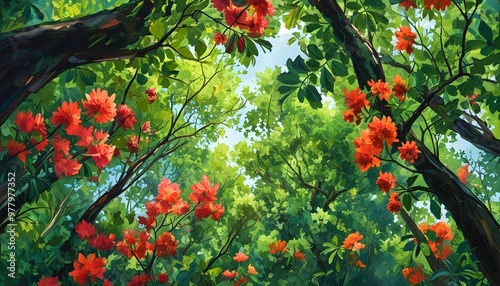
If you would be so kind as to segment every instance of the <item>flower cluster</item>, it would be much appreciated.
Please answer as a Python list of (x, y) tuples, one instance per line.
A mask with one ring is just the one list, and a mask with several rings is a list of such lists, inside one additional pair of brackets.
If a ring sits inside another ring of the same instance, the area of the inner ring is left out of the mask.
[[(451, 0), (424, 0), (425, 10), (429, 10), (433, 8), (444, 11), (450, 4), (451, 6)], [(417, 8), (416, 4), (414, 0), (405, 0), (398, 5), (408, 10), (411, 8)]]
[(450, 242), (453, 238), (453, 234), (451, 228), (444, 222), (438, 222), (429, 226), (424, 222), (419, 225), (419, 228), (425, 235), (429, 230), (434, 232), (436, 237), (436, 241), (428, 240), (428, 244), (430, 248), (434, 254), (437, 259), (445, 260), (452, 252), (450, 244), (444, 241)]
[(360, 268), (365, 268), (366, 266), (361, 260), (356, 258), (356, 256), (355, 252), (357, 252), (360, 250), (365, 248), (365, 244), (364, 244), (360, 242), (363, 237), (357, 230), (355, 233), (350, 233), (346, 238), (343, 243), (343, 247), (345, 250), (349, 250), (351, 251), (349, 255), (349, 262), (351, 266), (354, 266)]
[(220, 203), (214, 204), (215, 200), (217, 199), (216, 194), (219, 187), (219, 183), (214, 185), (210, 185), (209, 178), (203, 174), (202, 181), (195, 184), (191, 185), (192, 193), (190, 193), (189, 198), (192, 202), (199, 205), (194, 212), (196, 218), (200, 219), (207, 218), (211, 216), (214, 221), (218, 221), (224, 212), (224, 207)]
[[(247, 261), (250, 258), (247, 255), (240, 251), (233, 256), (233, 260), (237, 262), (239, 267), (235, 270), (231, 271), (227, 269), (221, 274), (223, 278), (229, 280), (233, 280), (234, 284), (232, 285), (242, 285), (246, 283), (247, 282), (247, 278), (243, 276), (236, 280), (237, 277), (239, 277), (242, 271), (246, 271), (241, 267), (240, 263)], [(255, 268), (251, 263), (249, 263), (246, 270), (247, 274), (252, 275), (257, 275), (258, 273)], [(240, 272), (239, 272), (236, 270), (240, 270)]]
[[(74, 270), (68, 273), (72, 276), (75, 282), (80, 285), (88, 285), (92, 280), (92, 283), (96, 283), (97, 279), (103, 279), (105, 270), (104, 265), (105, 267), (106, 259), (104, 258), (98, 258), (95, 254), (91, 253), (86, 257), (81, 253), (78, 254), (78, 260), (74, 262)], [(110, 285), (108, 280), (106, 285)]]
[(412, 285), (416, 285), (422, 282), (427, 279), (423, 273), (423, 270), (419, 263), (418, 268), (408, 267), (407, 267), (402, 270), (403, 276), (404, 278), (408, 279), (409, 283)]
[(391, 118), (383, 116), (381, 119), (374, 117), (372, 122), (368, 125), (368, 130), (363, 130), (360, 137), (359, 137), (354, 140), (354, 144), (356, 148), (355, 156), (355, 161), (363, 172), (374, 166), (380, 166), (380, 160), (378, 157), (383, 149), (383, 142), (385, 141), (389, 146), (398, 141), (396, 132), (397, 128)]
[(406, 51), (409, 55), (413, 52), (414, 48), (413, 49), (413, 44), (415, 44), (415, 40), (418, 36), (416, 34), (412, 32), (410, 28), (406, 26), (402, 26), (399, 28), (400, 29), (395, 31), (395, 35), (397, 40), (395, 49), (402, 51)]
[(348, 110), (344, 111), (344, 121), (348, 122), (352, 122), (356, 119), (356, 123), (358, 126), (362, 118), (358, 115), (362, 112), (363, 108), (369, 109), (370, 103), (366, 98), (366, 94), (357, 88), (349, 92), (348, 90), (344, 88), (345, 102), (347, 106)]
[(395, 213), (401, 210), (402, 206), (399, 195), (397, 192), (394, 192), (390, 195), (386, 209), (394, 214)]
[(75, 230), (79, 237), (83, 240), (88, 240), (89, 246), (97, 249), (101, 251), (105, 251), (112, 250), (115, 245), (115, 234), (110, 234), (107, 236), (103, 233), (98, 234), (94, 227), (89, 223), (83, 220), (75, 225)]
[(392, 175), (393, 174), (388, 172), (382, 173), (380, 170), (380, 173), (376, 183), (378, 185), (382, 192), (388, 193), (392, 188), (394, 188), (396, 181), (395, 177)]

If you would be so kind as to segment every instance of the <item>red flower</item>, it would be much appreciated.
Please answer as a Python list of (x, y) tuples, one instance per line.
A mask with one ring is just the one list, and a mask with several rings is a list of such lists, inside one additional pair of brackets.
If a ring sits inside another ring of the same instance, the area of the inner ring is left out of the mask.
[(37, 286), (57, 286), (61, 285), (58, 280), (59, 277), (58, 276), (54, 277), (48, 277), (42, 276), (38, 282), (37, 281)]
[(49, 141), (48, 139), (44, 139), (40, 141), (36, 140), (36, 138), (32, 137), (31, 141), (34, 146), (35, 149), (40, 152), (44, 150), (49, 143)]
[(100, 169), (104, 168), (111, 160), (113, 156), (116, 147), (107, 144), (102, 141), (97, 144), (93, 145), (92, 144), (87, 147), (87, 152), (84, 154), (87, 156), (91, 156), (94, 161), (97, 167)]
[(419, 266), (419, 268), (408, 267), (403, 269), (403, 274), (404, 278), (408, 279), (409, 283), (412, 285), (416, 285), (422, 282), (427, 279), (426, 278), (425, 276), (422, 272), (422, 270)]
[(206, 203), (211, 203), (217, 199), (216, 197), (216, 193), (219, 187), (219, 183), (216, 184), (212, 186), (210, 184), (209, 179), (207, 176), (203, 175), (202, 177), (202, 181), (195, 184), (191, 185), (191, 189), (194, 191), (188, 197), (195, 203), (201, 202)]
[(399, 194), (395, 192), (391, 193), (386, 209), (394, 214), (396, 212), (400, 211), (401, 207), (402, 209), (402, 203), (401, 205)]
[(247, 270), (248, 274), (257, 275), (258, 273), (255, 268), (255, 267), (250, 264), (249, 263), (248, 268)]
[(467, 179), (472, 172), (471, 172), (468, 170), (469, 164), (465, 164), (464, 166), (459, 167), (459, 169), (457, 171), (457, 175), (460, 181), (465, 185), (467, 184)]
[(301, 252), (297, 249), (296, 249), (293, 256), (295, 256), (293, 257), (297, 260), (305, 261), (306, 259), (305, 254)]
[(195, 209), (194, 213), (195, 217), (199, 220), (203, 218), (207, 218), (212, 215), (213, 211), (213, 205), (211, 204), (203, 203)]
[(222, 45), (226, 44), (227, 40), (227, 36), (226, 35), (221, 33), (222, 32), (216, 32), (214, 36), (214, 40), (217, 46), (222, 44)]
[(146, 217), (142, 216), (138, 216), (138, 223), (144, 225), (147, 231), (151, 230), (155, 225), (156, 223), (156, 219), (157, 218), (148, 216)]
[(61, 137), (59, 134), (55, 134), (57, 135), (54, 135), (53, 142), (54, 152), (57, 156), (57, 154), (65, 155), (69, 155), (70, 145), (70, 141)]
[(168, 284), (169, 280), (169, 278), (168, 274), (164, 273), (159, 273), (157, 278), (159, 283), (163, 283)]
[(75, 225), (75, 230), (79, 237), (83, 240), (93, 237), (96, 235), (96, 231), (94, 227), (91, 224), (84, 220), (81, 221)]
[(89, 117), (98, 114), (94, 119), (96, 123), (105, 123), (109, 121), (113, 120), (116, 115), (116, 104), (114, 102), (116, 95), (114, 94), (108, 97), (108, 92), (97, 87), (97, 91), (93, 89), (90, 94), (86, 94), (87, 100), (83, 100), (82, 103), (83, 107), (87, 109), (86, 115)]
[(247, 260), (248, 260), (249, 257), (242, 252), (241, 251), (237, 253), (236, 254), (233, 258), (233, 260), (239, 263), (243, 262)]
[(113, 282), (110, 282), (107, 278), (103, 280), (102, 286), (113, 286)]
[(344, 88), (343, 92), (346, 97), (345, 102), (348, 108), (353, 110), (355, 114), (357, 114), (361, 113), (363, 107), (369, 108), (370, 106), (369, 102), (366, 98), (366, 94), (357, 88), (349, 92)]
[(246, 283), (247, 283), (247, 278), (243, 277), (242, 277), (236, 281), (233, 285), (233, 286), (237, 286), (242, 285)]
[(220, 203), (213, 206), (213, 211), (212, 216), (211, 216), (214, 221), (218, 221), (222, 216), (224, 212), (224, 207)]
[(368, 80), (368, 84), (371, 88), (371, 91), (373, 95), (379, 95), (379, 99), (388, 101), (392, 92), (389, 88), (389, 83), (387, 82), (383, 82), (379, 79), (376, 83), (372, 78), (369, 82)]
[(217, 9), (217, 11), (221, 12), (230, 5), (231, 1), (232, 0), (211, 0), (213, 7)]
[(393, 188), (394, 188), (396, 180), (393, 176), (392, 173), (387, 172), (383, 173), (380, 170), (380, 174), (376, 182), (376, 183), (383, 192), (387, 193)]
[(59, 176), (57, 177), (62, 178), (63, 173), (66, 177), (70, 177), (75, 175), (78, 174), (82, 166), (82, 164), (78, 163), (78, 160), (72, 158), (72, 155), (65, 156), (56, 154), (51, 160), (54, 162), (54, 172)]
[(232, 279), (238, 276), (240, 274), (234, 270), (232, 271), (226, 270), (221, 274), (227, 279)]
[(106, 262), (106, 258), (96, 258), (96, 254), (89, 254), (86, 258), (83, 254), (79, 253), (78, 260), (74, 262), (74, 266), (75, 270), (69, 272), (69, 275), (73, 277), (74, 281), (78, 284), (83, 285), (89, 283), (89, 280), (96, 284), (96, 278), (102, 279), (105, 271), (104, 267)]
[(393, 142), (398, 142), (397, 135), (397, 131), (396, 133), (397, 128), (391, 118), (392, 117), (387, 117), (383, 116), (381, 120), (375, 116), (371, 122), (368, 127), (370, 130), (368, 136), (371, 142), (378, 148), (382, 148), (383, 140), (385, 140), (388, 146), (392, 146)]
[(135, 130), (134, 129), (133, 125), (138, 122), (136, 118), (134, 113), (128, 105), (121, 104), (118, 108), (117, 113), (117, 118), (119, 126), (126, 130), (129, 128), (133, 130)]
[(117, 243), (116, 246), (117, 251), (122, 254), (122, 255), (126, 257), (131, 258), (133, 257), (133, 253), (131, 252), (130, 248), (127, 244), (122, 241), (121, 241)]
[(406, 26), (401, 26), (399, 30), (400, 31), (395, 31), (395, 35), (397, 39), (396, 48), (397, 50), (406, 51), (410, 55), (413, 51), (413, 45), (417, 36), (416, 34), (412, 32), (410, 28)]
[(146, 133), (150, 133), (151, 132), (150, 125), (150, 121), (146, 121), (146, 123), (145, 121), (141, 128), (142, 131)]
[(397, 147), (400, 152), (400, 158), (401, 158), (410, 163), (414, 163), (414, 161), (418, 159), (418, 154), (421, 153), (421, 152), (416, 145), (415, 141), (411, 141), (409, 142), (403, 143), (401, 147)]
[(47, 132), (45, 124), (44, 119), (40, 113), (33, 117), (32, 111), (28, 110), (26, 113), (19, 111), (15, 118), (14, 122), (18, 127), (21, 132), (34, 133), (32, 132), (37, 131), (41, 136), (45, 137), (47, 134)]
[(142, 275), (135, 275), (132, 279), (132, 280), (125, 285), (130, 286), (144, 286), (148, 284), (146, 283), (152, 280), (152, 278), (144, 273), (140, 274)]
[(63, 101), (62, 106), (57, 108), (57, 111), (54, 111), (52, 116), (50, 120), (56, 127), (61, 125), (62, 123), (66, 128), (75, 125), (79, 125), (81, 122), (80, 118), (81, 116), (81, 110), (79, 106), (78, 102), (69, 102)]
[(138, 151), (138, 140), (139, 140), (138, 136), (134, 135), (135, 136), (130, 136), (127, 141), (126, 145), (131, 153), (137, 153)]
[(245, 41), (244, 37), (240, 37), (237, 42), (237, 46), (238, 50), (239, 53), (243, 53), (245, 45)]
[(359, 250), (364, 248), (365, 246), (364, 244), (360, 243), (360, 241), (363, 237), (363, 235), (360, 235), (358, 231), (354, 232), (356, 233), (352, 233), (347, 236), (343, 243), (343, 247), (347, 250), (351, 250), (354, 251)]
[(157, 99), (157, 95), (156, 88), (152, 87), (146, 90), (146, 93), (148, 97), (148, 103), (151, 104)]
[(107, 237), (104, 233), (100, 233), (97, 237), (93, 237), (89, 238), (89, 245), (92, 247), (97, 249), (101, 251), (105, 251), (112, 250), (115, 245), (115, 235), (110, 233)]
[(394, 85), (392, 89), (392, 90), (395, 94), (395, 98), (396, 97), (400, 99), (400, 102), (403, 102), (405, 98), (405, 95), (409, 89), (408, 87), (407, 89), (406, 83), (401, 77), (398, 73), (393, 79)]
[(269, 0), (247, 0), (246, 3), (254, 8), (256, 14), (260, 16), (261, 17), (265, 17), (267, 13), (271, 18), (274, 14), (276, 10), (272, 5)]
[(181, 191), (178, 184), (171, 183), (167, 178), (163, 178), (161, 183), (158, 186), (158, 194), (156, 198), (156, 201), (160, 207), (160, 211), (165, 214), (169, 212), (173, 204), (178, 202), (180, 198)]
[(75, 144), (82, 147), (86, 147), (87, 146), (91, 143), (94, 138), (93, 134), (94, 130), (93, 126), (88, 127), (90, 128), (85, 128), (84, 126), (78, 125), (72, 128), (68, 128), (67, 131), (69, 135), (74, 135), (79, 137), (81, 139)]
[(171, 210), (172, 214), (180, 216), (188, 212), (190, 207), (188, 203), (189, 202), (183, 201), (181, 198), (178, 202), (173, 205)]
[(157, 255), (160, 257), (165, 258), (168, 256), (172, 256), (176, 255), (178, 242), (173, 235), (169, 232), (165, 232), (157, 239), (156, 243), (156, 247)]
[(237, 26), (243, 29), (245, 29), (246, 28), (244, 24), (245, 20), (246, 19), (248, 15), (247, 10), (245, 10), (245, 7), (237, 7), (232, 4), (232, 2), (230, 2), (228, 6), (224, 8), (224, 12), (225, 18), (227, 25), (232, 26)]
[(31, 153), (31, 152), (27, 150), (25, 144), (16, 142), (17, 141), (11, 140), (10, 140), (6, 146), (7, 152), (10, 156), (15, 156), (17, 155), (21, 162), (25, 163), (26, 160), (26, 156)]
[(424, 0), (425, 8), (425, 9), (429, 10), (433, 7), (439, 10), (445, 11), (444, 10), (451, 4), (451, 0)]
[(356, 151), (354, 155), (355, 161), (358, 165), (361, 171), (364, 172), (370, 168), (376, 166), (380, 166), (381, 160), (376, 156), (381, 153), (381, 149), (371, 144), (364, 144), (357, 148), (356, 147)]
[(356, 267), (361, 268), (366, 268), (366, 264), (365, 266), (362, 261), (358, 259), (355, 265)]
[(277, 240), (277, 241), (268, 245), (270, 249), (269, 252), (274, 255), (274, 254), (278, 253), (282, 254), (286, 251), (287, 251), (286, 245), (286, 241)]
[(406, 11), (407, 11), (411, 8), (416, 8), (416, 3), (412, 0), (405, 0), (398, 5), (401, 7), (405, 7)]

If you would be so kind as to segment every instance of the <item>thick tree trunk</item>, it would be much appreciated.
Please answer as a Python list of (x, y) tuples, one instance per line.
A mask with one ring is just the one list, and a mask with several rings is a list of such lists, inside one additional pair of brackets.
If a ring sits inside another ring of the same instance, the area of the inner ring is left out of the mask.
[[(125, 5), (114, 10), (102, 12), (75, 20), (25, 28), (9, 33), (0, 40), (0, 103), (0, 124), (4, 123), (19, 105), (26, 99), (28, 95), (37, 91), (63, 71), (77, 66), (101, 61), (130, 58), (143, 55), (150, 50), (127, 50), (128, 46), (135, 43), (148, 32), (144, 24), (153, 7), (153, 2), (145, 0), (141, 2)], [(138, 5), (142, 5), (140, 9), (135, 9)]]
[[(443, 205), (449, 210), (458, 226), (469, 243), (479, 261), (477, 265), (492, 285), (500, 285), (500, 229), (498, 223), (486, 206), (463, 185), (454, 174), (445, 167), (432, 152), (421, 143), (419, 147), (423, 154), (415, 167), (422, 172), (423, 177), (430, 188), (434, 190)], [(385, 81), (383, 69), (377, 54), (370, 42), (366, 41), (345, 15), (335, 0), (309, 0), (319, 10), (331, 25), (337, 38), (350, 54), (360, 87), (366, 87), (366, 82), (370, 79)], [(496, 151), (498, 140), (492, 137), (492, 133), (485, 131), (482, 125), (483, 133), (477, 132), (476, 128), (464, 120), (457, 120), (453, 130), (460, 134), (464, 139), (498, 156)], [(386, 115), (391, 112), (383, 106), (377, 105), (373, 106)], [(399, 139), (405, 142), (405, 137)]]

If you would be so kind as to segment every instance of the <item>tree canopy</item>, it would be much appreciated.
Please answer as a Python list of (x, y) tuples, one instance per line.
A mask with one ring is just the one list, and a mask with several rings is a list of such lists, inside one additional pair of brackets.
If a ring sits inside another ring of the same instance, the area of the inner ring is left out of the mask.
[[(496, 285), (500, 283), (499, 173), (500, 125), (498, 2), (457, 0), (295, 1), (284, 0), (104, 1), (68, 1), (55, 0), (1, 3), (0, 66), (1, 127), (0, 176), (2, 258), (0, 283), (11, 285), (268, 285)], [(263, 55), (284, 59), (273, 67)]]

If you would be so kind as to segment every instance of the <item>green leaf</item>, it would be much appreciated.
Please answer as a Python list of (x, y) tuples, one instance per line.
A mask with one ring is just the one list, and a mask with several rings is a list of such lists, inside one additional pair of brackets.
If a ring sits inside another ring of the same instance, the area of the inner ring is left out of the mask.
[(404, 194), (402, 197), (402, 201), (404, 206), (406, 210), (410, 210), (411, 208), (411, 196), (407, 195), (409, 194)]
[(409, 241), (405, 244), (405, 245), (403, 249), (403, 251), (412, 251), (414, 249), (415, 245), (415, 243), (411, 240)]
[(413, 175), (415, 176), (412, 176), (407, 179), (407, 183), (408, 187), (412, 186), (418, 177), (418, 175)]
[(141, 84), (139, 85), (144, 85), (146, 84), (148, 80), (147, 77), (141, 74), (137, 74), (137, 78), (136, 79), (137, 83)]
[(449, 272), (444, 270), (439, 270), (435, 272), (434, 272), (431, 278), (431, 282), (432, 281), (440, 277), (448, 276), (452, 276), (453, 275)]
[(334, 74), (338, 76), (347, 76), (348, 74), (348, 70), (346, 66), (339, 61), (335, 60), (332, 60), (330, 64), (331, 69), (333, 73)]
[(308, 56), (314, 59), (319, 60), (323, 59), (324, 58), (320, 49), (314, 44), (309, 44), (307, 47)]
[(360, 4), (356, 2), (348, 2), (346, 5), (346, 7), (352, 10), (353, 10), (357, 11), (362, 9), (362, 8), (361, 4)]
[(317, 108), (321, 108), (322, 106), (321, 100), (321, 96), (318, 91), (316, 87), (311, 85), (307, 85), (305, 91), (306, 89), (306, 93), (305, 95), (311, 107), (315, 109)]
[(426, 256), (429, 256), (431, 254), (429, 245), (427, 243), (423, 242), (421, 243), (420, 244), (421, 249), (422, 253)]
[(207, 46), (206, 46), (205, 42), (199, 39), (196, 40), (195, 50), (196, 54), (198, 57), (198, 58), (202, 57), (206, 50), (207, 50)]
[(278, 92), (281, 92), (279, 93), (285, 95), (290, 93), (294, 91), (299, 87), (297, 86), (293, 86), (283, 85), (279, 87), (278, 88)]
[(321, 70), (320, 81), (321, 86), (327, 90), (331, 92), (334, 92), (334, 82), (333, 77), (329, 70), (325, 67), (324, 66)]
[(480, 34), (486, 39), (488, 43), (492, 43), (493, 41), (493, 33), (491, 27), (488, 26), (485, 22), (481, 20), (478, 28)]
[(279, 82), (286, 84), (292, 85), (299, 84), (301, 81), (298, 75), (288, 72), (284, 72), (286, 73), (281, 73), (277, 78)]
[(432, 213), (435, 217), (436, 219), (440, 219), (441, 217), (441, 206), (437, 201), (436, 203), (436, 198), (430, 200), (430, 209)]
[(427, 236), (428, 240), (432, 241), (436, 241), (437, 239), (436, 233), (435, 232), (431, 230), (427, 230), (425, 234)]

